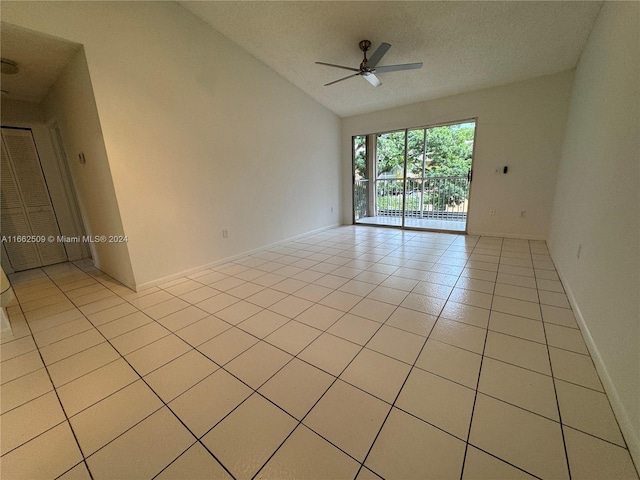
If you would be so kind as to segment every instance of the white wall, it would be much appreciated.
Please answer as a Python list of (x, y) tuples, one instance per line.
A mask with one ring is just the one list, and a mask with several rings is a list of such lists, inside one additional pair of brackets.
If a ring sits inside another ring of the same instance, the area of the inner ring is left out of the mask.
[[(341, 197), (340, 119), (174, 2), (3, 2), (3, 21), (74, 41), (84, 45), (111, 173), (137, 285), (147, 285), (166, 277), (286, 238), (338, 223)], [(229, 230), (229, 239), (222, 239), (221, 229)]]
[[(602, 379), (636, 464), (640, 465), (640, 178), (640, 7), (637, 2), (605, 2), (577, 68), (564, 145), (557, 181), (549, 239), (551, 253), (574, 307)], [(581, 256), (577, 258), (578, 245), (582, 245)]]
[[(74, 184), (80, 209), (87, 235), (96, 236), (124, 235), (124, 232), (116, 198), (103, 138), (84, 52), (81, 48), (62, 73), (50, 90), (42, 103), (47, 121), (54, 121), (59, 129), (67, 156), (67, 162)], [(94, 243), (90, 245), (95, 266), (129, 287), (134, 287), (135, 283), (127, 243)], [(82, 151), (87, 162), (81, 164), (78, 157)]]
[[(476, 91), (445, 98), (343, 119), (343, 196), (345, 200), (342, 214), (345, 223), (352, 222), (351, 182), (351, 135), (374, 133), (409, 127), (419, 127), (477, 117), (476, 135), (468, 228), (468, 233), (538, 239), (546, 239), (557, 166), (559, 161), (573, 76), (570, 71), (550, 76)], [(505, 165), (509, 167), (507, 175), (494, 173), (497, 167), (501, 170)], [(527, 211), (525, 219), (519, 216), (522, 210)], [(491, 208), (496, 210), (495, 216), (488, 215)]]

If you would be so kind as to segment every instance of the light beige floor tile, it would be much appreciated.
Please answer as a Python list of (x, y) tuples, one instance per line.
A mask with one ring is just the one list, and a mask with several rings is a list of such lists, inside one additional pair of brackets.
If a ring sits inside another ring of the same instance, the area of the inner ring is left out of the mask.
[(144, 313), (150, 317), (156, 320), (181, 310), (189, 306), (189, 304), (183, 300), (175, 297), (160, 303), (154, 305), (144, 309)]
[[(200, 288), (184, 293), (179, 296), (180, 299), (190, 304), (195, 304), (210, 298), (220, 293), (219, 291), (213, 288), (206, 286), (200, 286)], [(256, 291), (252, 292), (256, 294)]]
[(366, 466), (384, 478), (432, 479), (459, 478), (463, 464), (465, 445), (462, 441), (395, 408), (393, 408), (365, 463)]
[(451, 275), (430, 271), (425, 274), (422, 280), (424, 281), (453, 287), (457, 283), (459, 276), (455, 275)]
[(544, 279), (545, 278), (537, 278), (536, 280), (539, 290), (543, 290), (547, 291), (560, 293), (564, 293), (564, 289), (560, 281)]
[(329, 389), (304, 420), (304, 424), (361, 462), (367, 453), (390, 408), (389, 405), (358, 389), (338, 380)]
[(483, 293), (490, 294), (494, 294), (495, 282), (477, 279), (473, 279), (468, 277), (460, 277), (456, 284), (456, 287)]
[(27, 353), (2, 362), (0, 365), (0, 375), (2, 386), (6, 383), (33, 372), (45, 366), (37, 350), (31, 352)]
[(221, 420), (252, 393), (251, 389), (222, 369), (219, 369), (173, 400), (169, 406), (196, 436), (200, 437)]
[(221, 366), (225, 364), (258, 342), (257, 338), (237, 328), (232, 328), (228, 330), (199, 346), (197, 349)]
[(378, 273), (371, 271), (364, 271), (355, 278), (355, 280), (366, 282), (374, 285), (378, 285), (388, 278), (388, 275), (383, 273)]
[(5, 383), (0, 391), (0, 405), (2, 414), (28, 402), (44, 394), (53, 390), (53, 386), (50, 380), (46, 368), (40, 369), (7, 383)]
[(162, 408), (95, 453), (86, 459), (94, 479), (109, 478), (152, 478), (190, 446), (195, 439), (167, 408)]
[[(42, 348), (40, 352), (44, 361), (48, 365), (66, 358), (91, 347), (104, 342), (104, 338), (97, 330), (92, 329)], [(4, 353), (4, 345), (3, 350)]]
[(295, 356), (320, 335), (322, 331), (311, 327), (295, 320), (292, 320), (287, 323), (266, 337), (265, 341)]
[(549, 305), (569, 309), (570, 305), (567, 296), (563, 293), (550, 292), (543, 290), (539, 290), (539, 296), (541, 304)]
[(233, 325), (236, 325), (263, 310), (261, 309), (263, 308), (245, 301), (240, 301), (216, 313), (216, 317), (217, 317)]
[(400, 305), (408, 295), (408, 292), (401, 290), (382, 286), (378, 286), (366, 297), (368, 298), (376, 300), (394, 305)]
[(481, 355), (431, 339), (427, 342), (416, 363), (416, 366), (430, 372), (466, 386), (475, 389), (478, 381), (481, 361)]
[(50, 392), (5, 413), (0, 417), (2, 426), (0, 450), (3, 455), (64, 421), (65, 417), (59, 402), (54, 392)]
[(469, 430), (475, 394), (475, 390), (463, 386), (415, 367), (402, 389), (395, 406), (432, 424), (465, 441)]
[(426, 337), (430, 334), (433, 327), (436, 321), (437, 317), (413, 310), (402, 307), (398, 307), (386, 322), (386, 325), (392, 326), (412, 333)]
[(36, 350), (36, 345), (32, 336), (28, 336), (22, 338), (11, 341), (7, 343), (2, 344), (2, 348), (0, 350), (1, 361), (4, 362), (8, 360), (30, 352)]
[(68, 423), (64, 422), (40, 435), (29, 442), (3, 456), (0, 466), (0, 476), (7, 479), (37, 479), (56, 478), (83, 459)]
[(502, 272), (499, 272), (496, 281), (500, 284), (504, 284), (518, 286), (520, 287), (536, 289), (537, 287), (535, 279), (536, 278), (524, 276), (511, 274)]
[(489, 331), (486, 344), (485, 353), (486, 356), (538, 372), (547, 375), (551, 375), (550, 363), (546, 345), (541, 344), (491, 331)]
[(485, 293), (459, 288), (455, 288), (452, 292), (448, 302), (454, 302), (484, 309), (490, 309), (493, 297), (492, 294)]
[(48, 368), (51, 379), (56, 387), (59, 387), (107, 364), (112, 362), (120, 357), (117, 351), (107, 342), (102, 342), (95, 346), (90, 348), (52, 364)]
[(426, 296), (413, 293), (409, 293), (399, 306), (436, 316), (440, 314), (446, 302), (444, 299)]
[(382, 480), (382, 477), (379, 476), (367, 468), (363, 466), (359, 472), (355, 480)]
[(482, 394), (477, 395), (469, 441), (473, 445), (526, 471), (541, 478), (570, 478), (565, 458), (562, 435), (560, 424)]
[(541, 320), (540, 305), (537, 303), (519, 300), (505, 297), (495, 296), (492, 305), (492, 310), (505, 313), (537, 320)]
[(578, 326), (574, 314), (570, 309), (563, 308), (547, 305), (541, 305), (542, 317), (545, 323), (549, 323), (578, 329)]
[(213, 315), (209, 315), (175, 332), (175, 334), (188, 343), (193, 346), (198, 346), (228, 330), (232, 326)]
[(525, 267), (513, 266), (501, 264), (499, 268), (499, 272), (508, 274), (517, 275), (528, 277), (534, 277), (534, 271), (532, 267)]
[(479, 327), (483, 328), (487, 328), (489, 318), (490, 310), (460, 303), (449, 300), (442, 311), (441, 317)]
[(259, 392), (299, 420), (303, 418), (334, 381), (334, 377), (300, 360), (294, 359), (262, 386)]
[(327, 332), (340, 337), (346, 340), (362, 345), (366, 344), (380, 327), (380, 324), (374, 321), (350, 314), (346, 314), (331, 326), (327, 331)]
[[(298, 290), (299, 290), (309, 284), (308, 283), (294, 278), (288, 278), (270, 287), (275, 290), (283, 292), (283, 293), (292, 294)], [(253, 290), (248, 296), (257, 292)], [(230, 292), (231, 294), (235, 294), (235, 292)], [(246, 298), (245, 296), (240, 298)]]
[(552, 377), (489, 358), (485, 358), (483, 362), (478, 391), (525, 409), (544, 416), (555, 421), (559, 421), (558, 410), (555, 391)]
[(447, 319), (440, 318), (436, 323), (429, 338), (477, 353), (482, 353), (484, 348), (485, 339), (487, 332), (485, 329)]
[(497, 272), (470, 268), (466, 268), (462, 271), (461, 276), (462, 276), (474, 279), (487, 281), (492, 282), (496, 282)]
[(344, 312), (333, 308), (318, 304), (315, 304), (305, 311), (298, 315), (295, 319), (300, 322), (320, 330), (325, 330), (335, 323), (338, 319), (344, 315)]
[(79, 463), (75, 466), (56, 479), (58, 480), (91, 480), (91, 476), (88, 470), (84, 461)]
[(141, 379), (107, 397), (71, 418), (70, 421), (76, 435), (85, 455), (90, 455), (163, 406), (161, 402), (153, 392)]
[(559, 406), (563, 424), (576, 429), (624, 447), (625, 443), (606, 395), (602, 393), (557, 379), (556, 386)]
[(338, 290), (360, 296), (366, 296), (374, 289), (376, 285), (366, 282), (358, 280), (353, 279), (341, 286)]
[(258, 388), (287, 363), (291, 360), (292, 356), (264, 342), (259, 342), (227, 364), (224, 368), (246, 383), (254, 389)]
[(502, 283), (497, 283), (495, 289), (494, 294), (498, 296), (504, 297), (537, 303), (539, 299), (537, 290), (534, 288), (530, 288), (521, 286)]
[[(82, 312), (77, 309), (71, 309), (54, 315), (45, 317), (38, 320), (28, 322), (28, 326), (35, 338), (39, 334), (47, 330), (65, 325), (72, 321), (84, 318)], [(11, 319), (12, 327), (16, 323), (17, 317), (12, 315)]]
[(155, 291), (152, 293), (146, 294), (142, 292), (142, 296), (137, 297), (128, 299), (129, 302), (137, 308), (141, 310), (152, 306), (170, 299), (175, 297), (167, 292), (163, 291)]
[(552, 347), (549, 347), (549, 353), (554, 377), (572, 383), (603, 392), (604, 390), (592, 360), (589, 356), (584, 355)]
[(353, 308), (356, 304), (362, 300), (361, 296), (351, 294), (345, 292), (335, 291), (318, 302), (321, 304), (341, 311), (346, 312)]
[(371, 339), (367, 344), (367, 348), (389, 356), (410, 364), (414, 363), (425, 342), (425, 338), (396, 328), (383, 325)]
[(217, 365), (200, 353), (194, 350), (192, 350), (152, 372), (144, 377), (147, 382), (154, 390), (165, 402), (169, 402), (195, 384), (218, 369)]
[(220, 294), (212, 297), (196, 304), (197, 307), (208, 312), (209, 313), (213, 314), (230, 306), (239, 301), (239, 299), (225, 293)]
[(118, 336), (133, 330), (141, 326), (151, 323), (153, 320), (142, 312), (138, 311), (101, 325), (96, 328), (108, 339), (111, 339)]
[(133, 313), (137, 311), (136, 307), (128, 303), (121, 303), (117, 305), (92, 314), (88, 315), (88, 319), (97, 327), (104, 324)]
[(224, 480), (232, 478), (207, 450), (201, 444), (196, 443), (172, 463), (155, 478), (159, 480), (173, 480), (178, 479), (201, 480)]
[(238, 324), (237, 327), (245, 331), (258, 338), (264, 338), (278, 329), (291, 320), (289, 318), (269, 310), (263, 310), (244, 321)]
[(448, 299), (454, 287), (423, 281), (416, 284), (415, 288), (413, 288), (412, 292), (418, 294), (444, 299)]
[(58, 396), (68, 416), (72, 416), (122, 388), (132, 383), (139, 378), (128, 364), (122, 358), (114, 361), (66, 384), (57, 389)]
[(493, 331), (502, 333), (516, 337), (541, 343), (546, 343), (546, 337), (543, 323), (539, 321), (535, 320), (499, 312), (492, 311), (490, 315), (489, 325), (489, 329)]
[(313, 302), (317, 302), (333, 292), (333, 289), (319, 285), (312, 284), (308, 284), (308, 285), (294, 292), (294, 296), (308, 300)]
[(139, 375), (143, 376), (171, 361), (191, 349), (191, 347), (177, 336), (170, 334), (158, 340), (127, 355), (125, 358), (138, 373)]
[[(418, 285), (419, 281), (424, 275), (424, 271), (405, 269), (401, 268), (381, 283), (380, 284), (381, 286), (403, 290), (409, 292), (413, 290)], [(412, 274), (412, 272), (417, 272), (417, 274)], [(405, 277), (404, 275), (410, 275), (409, 277)]]
[(347, 368), (340, 376), (341, 379), (389, 403), (393, 403), (405, 380), (411, 368), (410, 366), (402, 362), (365, 348), (358, 354)]
[(580, 330), (572, 328), (551, 324), (545, 324), (545, 330), (547, 339), (547, 343), (551, 346), (583, 354), (588, 356), (589, 353)]
[(182, 295), (200, 288), (204, 285), (200, 282), (189, 279), (183, 278), (179, 279), (178, 283), (172, 282), (174, 284), (170, 286), (159, 285), (160, 288), (162, 288), (173, 295), (178, 296)]
[(254, 394), (221, 422), (210, 432), (203, 437), (202, 441), (232, 473), (238, 479), (251, 479), (296, 426), (297, 422), (291, 417), (273, 405), (258, 394)]
[(357, 473), (359, 464), (335, 447), (301, 424), (258, 474), (256, 478), (261, 479), (268, 479), (272, 478), (296, 480), (304, 478), (321, 480), (331, 478), (353, 478)]
[(480, 450), (469, 445), (465, 459), (464, 470), (462, 480), (494, 480), (498, 479), (527, 480), (532, 480), (536, 478), (527, 473), (503, 461)]
[(111, 339), (111, 343), (118, 352), (123, 356), (130, 353), (171, 334), (172, 333), (157, 322), (151, 322), (119, 336)]
[(396, 306), (368, 298), (364, 298), (348, 312), (350, 313), (370, 320), (382, 323), (385, 322), (397, 307)]
[(628, 450), (565, 426), (564, 433), (569, 464), (573, 478), (598, 479), (604, 480), (609, 479), (622, 479), (637, 480), (638, 476)]
[(299, 315), (313, 305), (313, 303), (307, 300), (293, 296), (289, 296), (268, 307), (272, 311), (291, 319)]
[(321, 335), (298, 355), (299, 358), (337, 377), (357, 354), (361, 350), (360, 346), (348, 341), (330, 334), (326, 333)]
[[(536, 278), (538, 278), (558, 281), (560, 280), (558, 275), (556, 271), (554, 270), (550, 270), (540, 269), (536, 266)], [(545, 265), (546, 268), (549, 265)]]

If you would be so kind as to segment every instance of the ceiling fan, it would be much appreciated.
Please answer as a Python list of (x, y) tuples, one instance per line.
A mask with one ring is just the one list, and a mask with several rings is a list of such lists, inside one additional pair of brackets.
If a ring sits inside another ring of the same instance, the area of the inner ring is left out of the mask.
[(371, 56), (368, 60), (367, 53), (371, 46), (370, 40), (363, 40), (359, 42), (359, 48), (364, 52), (364, 58), (359, 67), (359, 68), (350, 67), (323, 62), (316, 62), (314, 63), (352, 71), (356, 73), (350, 75), (328, 83), (324, 86), (328, 86), (347, 79), (357, 76), (361, 76), (376, 88), (382, 84), (380, 80), (376, 77), (375, 73), (380, 73), (414, 69), (418, 69), (423, 66), (423, 62), (406, 64), (383, 66), (378, 67), (377, 65), (390, 48), (392, 46), (387, 43), (382, 43)]

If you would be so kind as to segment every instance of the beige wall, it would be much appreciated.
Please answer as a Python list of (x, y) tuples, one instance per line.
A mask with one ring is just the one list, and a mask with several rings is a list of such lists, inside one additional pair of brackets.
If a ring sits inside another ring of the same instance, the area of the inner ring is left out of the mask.
[[(343, 119), (343, 196), (345, 200), (342, 214), (345, 222), (351, 223), (351, 135), (374, 133), (409, 127), (419, 127), (477, 117), (476, 142), (473, 167), (474, 173), (470, 199), (468, 233), (539, 239), (546, 239), (557, 167), (559, 160), (573, 76), (573, 71), (477, 91), (445, 98)], [(495, 173), (505, 165), (510, 168), (507, 174)], [(522, 210), (527, 212), (525, 218), (519, 217)], [(495, 209), (495, 216), (489, 216), (490, 209)]]
[[(3, 2), (3, 21), (80, 43), (84, 46), (115, 192), (137, 286), (146, 286), (172, 276), (273, 242), (338, 223), (341, 198), (340, 119), (174, 2)], [(222, 229), (229, 231), (229, 239), (222, 239)]]
[[(640, 465), (640, 167), (640, 5), (636, 2), (605, 2), (577, 68), (562, 157), (559, 169), (549, 239), (551, 252), (573, 305), (615, 412), (636, 463)], [(577, 254), (580, 244), (582, 248), (579, 259)]]

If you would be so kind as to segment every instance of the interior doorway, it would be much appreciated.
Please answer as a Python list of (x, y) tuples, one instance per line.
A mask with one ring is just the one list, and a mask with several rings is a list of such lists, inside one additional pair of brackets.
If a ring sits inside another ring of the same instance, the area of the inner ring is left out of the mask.
[(469, 207), (476, 120), (471, 119), (453, 123), (365, 135), (360, 135), (352, 137), (353, 157), (353, 189), (354, 223), (427, 230), (466, 232)]

